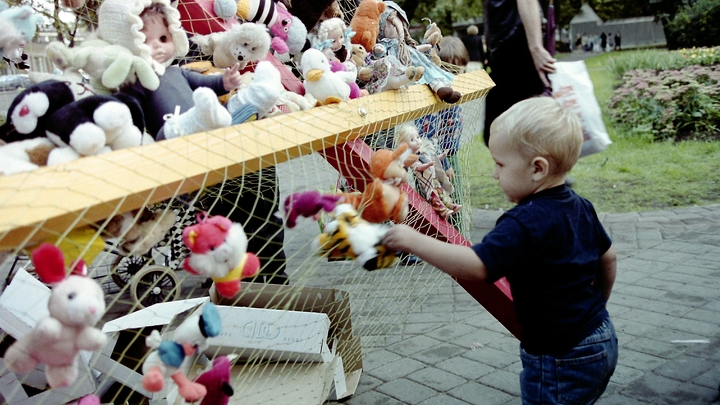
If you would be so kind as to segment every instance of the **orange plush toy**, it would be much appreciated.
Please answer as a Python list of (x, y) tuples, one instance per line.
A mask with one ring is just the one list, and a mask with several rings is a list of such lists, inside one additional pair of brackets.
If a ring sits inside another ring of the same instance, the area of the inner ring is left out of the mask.
[(381, 14), (385, 11), (386, 5), (382, 1), (370, 0), (362, 0), (358, 6), (350, 24), (351, 29), (357, 33), (351, 38), (351, 43), (361, 45), (367, 50), (371, 50), (374, 46), (380, 31), (379, 24)]
[(408, 174), (405, 168), (406, 162), (416, 160), (417, 156), (410, 153), (407, 144), (402, 143), (395, 151), (383, 149), (376, 151), (370, 159), (370, 171), (374, 178), (373, 182), (368, 184), (362, 194), (351, 194), (345, 195), (345, 201), (351, 204), (361, 213), (361, 217), (369, 222), (378, 223), (390, 220), (396, 223), (401, 223), (407, 216), (409, 208), (406, 193), (398, 187), (408, 181)]

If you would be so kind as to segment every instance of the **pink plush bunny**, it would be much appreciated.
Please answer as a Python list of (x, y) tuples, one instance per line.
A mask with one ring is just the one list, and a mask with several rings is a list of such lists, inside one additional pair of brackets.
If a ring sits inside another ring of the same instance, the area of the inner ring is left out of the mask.
[(54, 245), (45, 243), (32, 253), (32, 260), (38, 275), (43, 282), (53, 285), (52, 292), (48, 305), (50, 316), (40, 321), (32, 332), (16, 342), (7, 349), (4, 359), (10, 370), (16, 373), (28, 372), (41, 363), (46, 364), (46, 378), (51, 388), (70, 386), (78, 377), (78, 354), (79, 350), (94, 351), (104, 348), (108, 337), (93, 325), (99, 321), (106, 310), (103, 291), (97, 282), (84, 276), (74, 274), (66, 275), (63, 253)]

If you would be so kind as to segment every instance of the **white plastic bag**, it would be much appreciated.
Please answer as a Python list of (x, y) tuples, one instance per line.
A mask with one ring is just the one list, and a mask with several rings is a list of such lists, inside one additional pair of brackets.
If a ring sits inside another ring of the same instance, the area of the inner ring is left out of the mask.
[(602, 113), (594, 93), (594, 88), (583, 60), (574, 62), (555, 62), (556, 73), (548, 75), (552, 85), (552, 96), (562, 106), (576, 112), (581, 119), (584, 139), (581, 157), (605, 150), (611, 142), (602, 118)]

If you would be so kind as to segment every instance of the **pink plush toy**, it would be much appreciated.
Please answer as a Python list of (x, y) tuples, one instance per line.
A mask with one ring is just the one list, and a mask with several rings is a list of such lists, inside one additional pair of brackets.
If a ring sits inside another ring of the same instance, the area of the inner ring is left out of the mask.
[(259, 260), (255, 254), (246, 252), (248, 241), (242, 225), (233, 222), (226, 217), (220, 216), (207, 217), (206, 213), (198, 215), (198, 223), (187, 227), (183, 230), (182, 237), (185, 244), (191, 251), (190, 256), (186, 257), (183, 263), (184, 269), (191, 273), (203, 275), (212, 279), (219, 294), (225, 297), (232, 297), (240, 291), (240, 280), (244, 278), (253, 277), (259, 272), (260, 266)]
[(342, 197), (339, 195), (324, 195), (317, 191), (307, 191), (292, 194), (286, 198), (284, 207), (286, 215), (285, 222), (288, 228), (295, 228), (298, 216), (310, 217), (320, 213), (321, 211), (332, 212), (338, 202)]
[(288, 54), (289, 56), (299, 54), (305, 48), (307, 41), (307, 29), (301, 20), (291, 14), (282, 3), (278, 3), (276, 8), (278, 16), (276, 22), (268, 27), (272, 36), (271, 47), (277, 54), (281, 55)]
[(28, 372), (41, 363), (46, 364), (46, 377), (50, 388), (65, 387), (71, 385), (78, 377), (78, 354), (79, 350), (94, 351), (102, 349), (107, 344), (107, 336), (98, 329), (93, 327), (103, 315), (106, 309), (103, 291), (98, 283), (82, 274), (66, 275), (64, 256), (60, 249), (48, 243), (44, 243), (32, 253), (32, 262), (41, 281), (53, 285), (51, 296), (48, 303), (50, 317), (41, 320), (32, 332), (11, 345), (5, 353), (4, 360), (10, 370), (16, 373)]
[(195, 382), (205, 386), (207, 392), (200, 405), (227, 405), (229, 402), (229, 397), (234, 394), (233, 388), (230, 384), (230, 380), (231, 360), (226, 356), (219, 356), (214, 359), (212, 368), (199, 376)]

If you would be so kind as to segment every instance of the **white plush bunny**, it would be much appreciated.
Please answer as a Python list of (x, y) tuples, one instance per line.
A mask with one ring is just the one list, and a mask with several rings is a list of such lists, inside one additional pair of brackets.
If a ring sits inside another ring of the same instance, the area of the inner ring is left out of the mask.
[[(50, 317), (41, 320), (32, 332), (16, 342), (7, 349), (4, 360), (12, 372), (19, 373), (30, 371), (40, 363), (46, 363), (46, 376), (49, 386), (53, 388), (69, 386), (75, 381), (78, 375), (78, 354), (80, 350), (93, 351), (101, 349), (106, 345), (107, 336), (92, 325), (97, 323), (106, 311), (103, 291), (97, 282), (82, 275), (66, 275), (63, 253), (54, 245), (44, 243), (32, 254), (32, 260), (38, 275), (43, 282), (54, 285), (48, 304)], [(84, 264), (80, 263), (77, 267), (84, 268)]]

